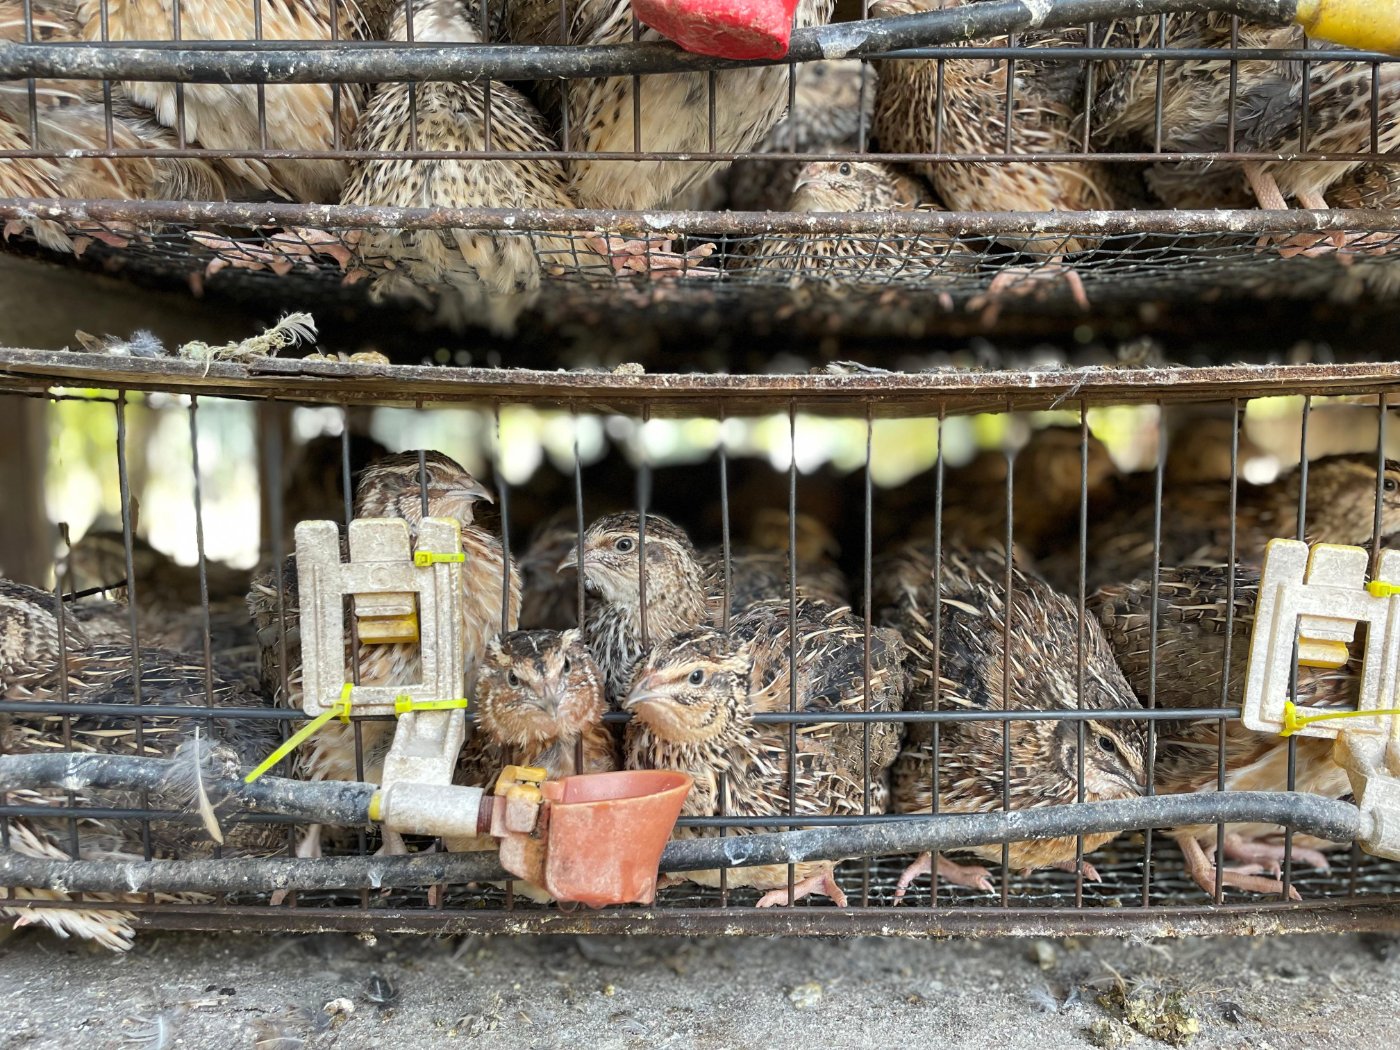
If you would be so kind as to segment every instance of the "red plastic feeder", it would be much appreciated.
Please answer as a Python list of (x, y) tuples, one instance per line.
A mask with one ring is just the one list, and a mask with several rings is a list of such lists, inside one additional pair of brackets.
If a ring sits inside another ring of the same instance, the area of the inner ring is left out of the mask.
[(797, 0), (633, 0), (633, 10), (642, 23), (656, 30), (688, 51), (707, 55), (734, 59), (779, 58), (787, 54)]
[(579, 902), (592, 907), (631, 902), (650, 905), (655, 897), (659, 861), (693, 781), (689, 775), (672, 771), (627, 771), (573, 776), (539, 784), (542, 801), (534, 826), (527, 832), (506, 829), (510, 819), (505, 810), (494, 816), (492, 833), (501, 838), (500, 859), (506, 870), (548, 891), (556, 900)]

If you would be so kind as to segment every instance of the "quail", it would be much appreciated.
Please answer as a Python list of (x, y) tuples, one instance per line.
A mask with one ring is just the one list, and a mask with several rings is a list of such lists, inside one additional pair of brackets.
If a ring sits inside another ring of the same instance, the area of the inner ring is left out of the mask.
[[(1024, 446), (1015, 452), (1011, 493), (1014, 547), (1016, 558), (1030, 565), (1054, 549), (1078, 548), (1081, 494), (1091, 515), (1101, 512), (1112, 494), (1116, 469), (1105, 445), (1091, 434), (1085, 442), (1078, 428), (1051, 426), (1035, 431)], [(945, 472), (942, 526), (944, 538), (971, 547), (1004, 547), (1006, 539), (1007, 456), (1000, 452), (982, 452), (965, 466)], [(911, 528), (911, 536), (919, 540), (932, 536), (936, 517), (930, 514)], [(1088, 487), (1081, 493), (1082, 481)]]
[[(398, 230), (363, 230), (355, 246), (360, 266), (373, 274), (372, 294), (436, 303), (440, 317), (457, 327), (474, 322), (508, 334), (520, 313), (534, 300), (544, 268), (573, 262), (574, 249), (567, 234), (497, 234), (448, 229)], [(368, 103), (355, 134), (356, 150), (537, 153), (556, 149), (532, 103), (514, 87), (498, 81), (381, 83)], [(372, 159), (354, 161), (340, 201), (348, 205), (565, 209), (573, 207), (560, 161), (528, 156), (517, 161), (448, 158), (430, 160)], [(390, 39), (406, 41), (411, 12), (414, 42), (465, 45), (483, 42), (470, 8), (458, 0), (419, 0), (401, 3), (394, 14)]]
[[(557, 124), (568, 132), (563, 148), (590, 154), (588, 158), (568, 162), (569, 190), (579, 206), (587, 208), (638, 209), (672, 206), (680, 196), (724, 167), (718, 161), (606, 159), (591, 155), (620, 152), (746, 152), (760, 142), (782, 117), (787, 102), (788, 72), (780, 66), (718, 70), (712, 77), (704, 72), (659, 74), (635, 80), (631, 76), (570, 80), (559, 89)], [(583, 0), (570, 6), (566, 23), (555, 0), (510, 0), (505, 9), (506, 36), (517, 45), (598, 45), (664, 39), (656, 30), (636, 26), (627, 0)], [(833, 0), (799, 0), (793, 22), (797, 29), (826, 23), (832, 13)], [(709, 84), (714, 83), (713, 127), (710, 120)]]
[[(404, 452), (377, 460), (364, 470), (357, 485), (354, 508), (356, 518), (403, 518), (413, 538), (423, 517), (425, 489), (428, 515), (458, 520), (466, 562), (463, 573), (467, 696), (472, 695), (478, 665), (492, 636), (517, 626), (520, 600), (518, 573), (506, 562), (501, 540), (473, 523), (473, 506), (478, 500), (491, 500), (490, 491), (448, 456), (435, 452)], [(263, 675), (268, 689), (290, 706), (300, 706), (299, 606), (294, 555), (282, 567), (255, 578), (248, 599), (263, 655)], [(346, 725), (332, 720), (297, 752), (297, 775), (305, 779), (378, 780), (392, 738), (393, 724), (370, 720)], [(417, 644), (361, 645), (357, 660), (360, 685), (410, 684), (422, 678)], [(301, 850), (313, 856), (319, 853), (319, 835), (309, 835)], [(509, 580), (509, 606), (502, 602), (506, 576)], [(283, 692), (283, 667), (288, 688)]]
[[(201, 656), (153, 648), (143, 649), (136, 674), (130, 647), (92, 643), (51, 593), (0, 580), (0, 695), (7, 701), (29, 701), (33, 707), (0, 717), (0, 752), (13, 755), (64, 752), (123, 754), (179, 759), (187, 754), (190, 766), (149, 797), (127, 790), (83, 789), (72, 802), (65, 791), (10, 791), (10, 800), (24, 804), (166, 809), (186, 807), (205, 764), (230, 774), (254, 764), (276, 747), (281, 737), (277, 720), (217, 713), (226, 708), (269, 708), (252, 679), (217, 663), (206, 666)], [(53, 860), (207, 856), (214, 846), (212, 820), (224, 855), (270, 855), (287, 842), (276, 824), (243, 822), (223, 800), (203, 795), (205, 825), (157, 818), (141, 823), (82, 816), (8, 817), (8, 847), (22, 855)], [(74, 935), (120, 951), (130, 947), (137, 920), (118, 906), (146, 895), (84, 893), (88, 908), (25, 908), (23, 900), (69, 901), (69, 894), (57, 888), (20, 888), (0, 908), (20, 925), (43, 925), (63, 936)], [(145, 714), (137, 704), (194, 708), (190, 715)], [(78, 710), (46, 711), (45, 706), (65, 700)], [(111, 705), (131, 705), (129, 715), (108, 713)], [(157, 895), (165, 900), (192, 899)], [(203, 746), (191, 751), (197, 737)]]
[[(864, 679), (865, 626), (846, 609), (804, 599), (792, 619), (786, 601), (760, 602), (731, 621), (729, 631), (705, 626), (683, 631), (654, 646), (639, 665), (622, 706), (631, 713), (624, 744), (626, 767), (681, 770), (694, 778), (682, 816), (859, 816), (886, 812), (885, 775), (898, 749), (898, 726), (892, 722), (871, 723), (867, 746), (860, 724), (820, 723), (798, 729), (799, 746), (791, 748), (788, 726), (754, 723), (755, 714), (793, 709), (812, 714), (847, 711), (899, 711), (908, 685), (897, 633), (877, 628), (871, 633), (869, 689)], [(819, 891), (843, 907), (847, 900), (834, 876), (834, 860), (796, 865), (791, 899), (786, 866), (744, 867), (727, 873), (729, 887), (750, 886), (765, 891), (757, 906), (784, 904)], [(703, 885), (720, 886), (719, 871), (686, 872), (684, 877)], [(715, 829), (680, 829), (677, 838), (719, 834)]]
[(248, 617), (244, 597), (250, 582), (249, 572), (206, 559), (202, 586), (200, 567), (181, 565), (136, 535), (132, 539), (133, 581), (128, 581), (124, 535), (120, 530), (91, 530), (74, 544), (68, 556), (66, 588), (78, 591), (100, 588), (110, 601), (82, 600), (72, 603), (74, 617), (91, 621), (88, 632), (90, 640), (121, 644), (131, 644), (129, 603), (134, 595), (139, 644), (190, 652), (202, 651), (205, 643), (204, 593), (208, 595), (208, 622), (210, 651), (222, 660), (252, 666), (256, 661), (256, 639)]
[[(1065, 710), (1116, 713), (1141, 710), (1100, 629), (1091, 619), (1084, 622), (1082, 693), (1077, 666), (1080, 625), (1075, 603), (1013, 566), (1010, 570), (1011, 598), (1006, 597), (1008, 569), (1000, 552), (974, 552), (947, 544), (942, 550), (939, 576), (926, 569), (928, 552), (913, 552), (909, 564), (886, 566), (885, 592), (894, 596), (881, 617), (904, 635), (912, 680), (907, 709), (1000, 712)], [(941, 722), (936, 735), (929, 722), (910, 725), (893, 772), (893, 811), (900, 813), (930, 813), (937, 790), (938, 813), (982, 812), (1069, 804), (1092, 801), (1136, 798), (1144, 791), (1146, 732), (1138, 719), (1083, 718), (1083, 735), (1076, 720), (1012, 720), (1006, 728), (998, 719)], [(1075, 867), (1075, 837), (1009, 844), (1009, 863), (1016, 868)], [(991, 890), (989, 872), (980, 866), (962, 866), (939, 856), (938, 876), (958, 884)], [(933, 858), (925, 853), (906, 870), (898, 883), (897, 900), (917, 877), (934, 869)], [(1001, 861), (1001, 846), (983, 846), (971, 851), (984, 860)], [(1086, 854), (1113, 838), (1111, 833), (1084, 836)], [(1009, 748), (1009, 779), (1003, 780), (1003, 747)], [(1098, 878), (1091, 866), (1083, 865), (1085, 877)], [(1084, 773), (1079, 781), (1081, 745)]]
[[(792, 67), (792, 102), (787, 113), (754, 148), (755, 152), (777, 155), (784, 153), (816, 154), (854, 151), (860, 147), (862, 135), (869, 135), (875, 95), (875, 73), (872, 66), (859, 60), (837, 59), (810, 62)], [(726, 207), (738, 211), (780, 211), (786, 208), (805, 163), (792, 160), (754, 159), (737, 161), (721, 176)]]
[[(135, 102), (150, 109), (160, 123), (188, 141), (212, 150), (333, 150), (346, 148), (364, 101), (359, 85), (175, 83), (123, 81), (120, 88)], [(385, 20), (384, 0), (368, 0), (360, 4), (339, 3), (334, 0), (298, 0), (257, 6), (220, 0), (180, 5), (178, 21), (180, 40), (340, 41), (377, 37)], [(258, 162), (222, 158), (219, 166), (258, 190), (309, 203), (335, 203), (347, 173), (344, 159), (287, 159)], [(176, 13), (170, 0), (137, 0), (112, 5), (98, 0), (75, 0), (72, 12), (78, 40), (170, 41)]]
[[(830, 236), (766, 237), (754, 243), (751, 266), (805, 280), (826, 278), (847, 281), (888, 281), (893, 278), (933, 279), (969, 267), (959, 256), (959, 242), (947, 236), (843, 235)], [(889, 165), (853, 159), (809, 164), (799, 170), (785, 210), (798, 213), (943, 211), (920, 180)]]
[[(1046, 59), (1019, 58), (1012, 73), (1009, 62), (976, 57), (944, 60), (887, 60), (880, 63), (873, 132), (882, 150), (894, 153), (1013, 154), (1030, 158), (1039, 153), (1074, 153), (1081, 148), (1076, 119), (1084, 90), (1085, 64), (1054, 60), (1054, 44), (1084, 46), (1084, 30), (1068, 29), (1020, 34), (1017, 44), (1047, 49)], [(951, 161), (915, 165), (930, 180), (942, 203), (954, 211), (991, 211), (1080, 212), (1114, 207), (1110, 178), (1101, 166), (1078, 162), (1029, 160), (1010, 164)], [(1083, 308), (1088, 303), (1076, 272), (1059, 262), (1061, 256), (1097, 247), (1095, 238), (1057, 236), (999, 237), (1007, 246), (1049, 256)], [(964, 6), (967, 0), (885, 0), (872, 10), (880, 17)], [(990, 285), (985, 296), (991, 301), (1032, 290), (1036, 283), (1018, 268), (1005, 268)], [(986, 41), (989, 46), (1008, 46), (1007, 37)]]
[[(723, 559), (698, 553), (685, 531), (661, 515), (649, 514), (646, 519), (646, 596), (643, 602), (638, 550), (642, 542), (639, 516), (630, 511), (599, 518), (586, 530), (582, 542), (582, 562), (586, 586), (596, 595), (585, 606), (585, 639), (607, 678), (609, 700), (617, 703), (626, 692), (634, 664), (651, 644), (684, 630), (708, 624), (723, 623), (726, 589)], [(728, 588), (730, 617), (741, 614), (748, 605), (763, 598), (788, 598), (786, 557), (763, 551), (750, 560), (738, 551), (730, 559)], [(576, 568), (580, 552), (571, 550), (558, 566), (562, 572)], [(799, 564), (797, 580), (797, 595), (807, 596), (808, 587)], [(813, 582), (820, 591), (821, 574)]]
[[(1382, 64), (1374, 68), (1359, 62), (1300, 63), (1265, 58), (1237, 63), (1189, 61), (1163, 78), (1161, 147), (1192, 154), (1236, 152), (1280, 156), (1295, 152), (1358, 157), (1371, 152), (1388, 153), (1400, 143), (1400, 73)], [(1260, 207), (1282, 211), (1290, 198), (1305, 208), (1328, 210), (1327, 191), (1365, 162), (1278, 159), (1243, 162), (1237, 166), (1194, 161), (1157, 167), (1151, 180), (1154, 190), (1176, 206), (1219, 206), (1235, 203), (1213, 188), (1230, 177), (1237, 188), (1242, 174)], [(1156, 64), (1128, 63), (1108, 83), (1107, 129), (1156, 135)], [(1164, 32), (1153, 19), (1128, 20), (1104, 42), (1110, 45), (1157, 46), (1162, 32), (1178, 47), (1228, 46), (1232, 41), (1230, 16), (1215, 14), (1204, 16), (1169, 16)], [(1292, 51), (1306, 46), (1302, 30), (1296, 26), (1269, 26), (1241, 21), (1236, 31), (1240, 47)], [(1201, 201), (1202, 185), (1217, 193), (1215, 201)]]
[[(1236, 563), (1260, 565), (1269, 539), (1296, 536), (1303, 474), (1299, 469), (1265, 485), (1239, 484), (1232, 517), (1229, 482), (1215, 481), (1163, 488), (1159, 560), (1160, 565), (1212, 564), (1228, 562), (1233, 519)], [(1381, 500), (1380, 534), (1383, 539), (1400, 531), (1400, 464), (1388, 460), (1378, 483), (1375, 454), (1325, 456), (1308, 464), (1305, 538), (1312, 542), (1362, 544), (1372, 540), (1378, 489)], [(1090, 524), (1086, 589), (1091, 590), (1108, 583), (1125, 582), (1149, 576), (1153, 565), (1155, 477), (1150, 473), (1120, 477), (1114, 495), (1115, 511), (1094, 517)], [(1063, 551), (1038, 566), (1052, 583), (1072, 593), (1078, 586), (1078, 554)]]
[(618, 769), (617, 741), (603, 720), (607, 707), (602, 673), (575, 628), (566, 631), (520, 630), (491, 641), (481, 662), (474, 704), (477, 722), (459, 761), (456, 781), (491, 788), (499, 771), (508, 764), (546, 769), (548, 779), (559, 779), (580, 773), (604, 772)]
[[(1232, 596), (1229, 566), (1168, 567), (1161, 569), (1157, 591), (1155, 674), (1152, 639), (1152, 583), (1144, 580), (1101, 588), (1089, 598), (1090, 613), (1098, 620), (1130, 685), (1145, 703), (1152, 696), (1155, 706), (1183, 710), (1242, 704), (1260, 577), (1258, 568), (1235, 567)], [(1351, 790), (1347, 775), (1332, 757), (1332, 740), (1303, 736), (1296, 738), (1295, 779), (1289, 783), (1289, 744), (1284, 738), (1249, 730), (1236, 718), (1223, 727), (1219, 718), (1160, 722), (1157, 734), (1153, 784), (1159, 795), (1219, 790), (1221, 746), (1224, 742), (1224, 790), (1300, 791), (1337, 799)], [(1358, 671), (1353, 663), (1338, 669), (1298, 667), (1296, 703), (1312, 707), (1348, 707), (1356, 703)], [(1275, 825), (1227, 825), (1225, 856), (1277, 871), (1285, 853)], [(1185, 855), (1188, 871), (1203, 891), (1215, 895), (1215, 825), (1173, 829), (1171, 833)], [(1282, 893), (1281, 882), (1247, 869), (1221, 869), (1222, 885), (1266, 893)], [(1291, 848), (1294, 860), (1326, 869), (1325, 843), (1297, 835)]]

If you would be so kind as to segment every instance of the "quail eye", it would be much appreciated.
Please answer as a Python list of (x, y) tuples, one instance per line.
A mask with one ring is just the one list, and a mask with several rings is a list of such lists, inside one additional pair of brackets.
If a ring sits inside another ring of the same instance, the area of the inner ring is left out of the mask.
[(696, 668), (688, 677), (688, 681), (691, 685), (698, 686), (703, 684), (705, 677), (704, 671)]
[(569, 658), (565, 657), (562, 663), (562, 674), (568, 675), (571, 670), (571, 662)]
[(634, 541), (630, 538), (624, 537), (616, 541), (615, 549), (620, 552), (625, 553), (630, 552), (634, 547)]
[(517, 675), (514, 671), (509, 671), (507, 677), (508, 686), (517, 687), (520, 685), (520, 681)]
[(1116, 746), (1108, 736), (1100, 735), (1097, 739), (1099, 748), (1105, 752), (1111, 754), (1116, 752)]
[(853, 170), (850, 164), (844, 162), (839, 165), (838, 172), (841, 176), (850, 176)]
[(1384, 491), (1388, 493), (1393, 493), (1400, 489), (1400, 479), (1393, 477), (1388, 477), (1384, 480), (1383, 487)]

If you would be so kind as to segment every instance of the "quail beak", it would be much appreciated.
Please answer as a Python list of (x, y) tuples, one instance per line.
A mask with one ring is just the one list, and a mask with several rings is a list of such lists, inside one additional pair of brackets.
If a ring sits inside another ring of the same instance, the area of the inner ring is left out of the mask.
[(560, 689), (556, 686), (548, 688), (536, 698), (536, 706), (545, 713), (551, 716), (556, 715), (559, 709)]
[(629, 710), (654, 702), (665, 699), (667, 694), (657, 687), (652, 675), (647, 675), (637, 682), (622, 703), (623, 708)]
[(458, 486), (451, 490), (451, 494), (457, 498), (470, 501), (477, 500), (484, 500), (489, 503), (495, 503), (494, 495), (491, 490), (474, 478), (470, 483)]
[(555, 569), (556, 574), (562, 573), (571, 570), (577, 570), (579, 563), (579, 549), (577, 545), (573, 545), (570, 549), (568, 553), (561, 561)]

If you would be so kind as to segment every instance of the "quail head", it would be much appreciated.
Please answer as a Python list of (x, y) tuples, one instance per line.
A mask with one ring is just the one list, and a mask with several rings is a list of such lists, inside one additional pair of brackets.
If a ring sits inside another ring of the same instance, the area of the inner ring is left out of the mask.
[[(602, 517), (584, 532), (581, 551), (571, 549), (559, 564), (561, 573), (576, 567), (581, 554), (585, 584), (596, 597), (585, 605), (585, 633), (589, 645), (606, 676), (609, 698), (616, 699), (625, 694), (634, 664), (652, 642), (711, 621), (715, 610), (706, 586), (706, 575), (693, 544), (683, 530), (660, 515), (648, 515), (643, 537), (638, 514), (626, 512)], [(644, 600), (639, 550), (644, 544), (646, 552)]]
[[(1082, 676), (1077, 662), (1081, 627), (1074, 602), (1013, 566), (1009, 571), (1011, 595), (1006, 594), (1008, 570), (1001, 553), (968, 551), (950, 545), (943, 548), (939, 575), (928, 572), (926, 560), (886, 569), (896, 579), (885, 587), (894, 600), (881, 616), (904, 635), (913, 681), (909, 709), (979, 711), (992, 715), (987, 720), (911, 724), (894, 770), (893, 809), (901, 813), (931, 812), (936, 791), (938, 811), (949, 813), (1020, 809), (1137, 797), (1144, 791), (1146, 731), (1138, 720), (1091, 715), (1128, 713), (1141, 708), (1096, 623), (1084, 622)], [(1068, 837), (1034, 842), (1012, 842), (1005, 850), (1009, 865), (1024, 869), (1076, 866), (1077, 839)], [(957, 884), (990, 890), (989, 872), (979, 866), (963, 867), (939, 857), (937, 874)], [(1059, 720), (1017, 720), (1014, 711), (1085, 711), (1087, 718)], [(933, 869), (932, 857), (925, 853), (901, 877), (897, 898), (917, 877)], [(993, 845), (972, 850), (980, 858), (1000, 862), (1004, 848)], [(1084, 836), (1085, 853), (1112, 839), (1111, 833)], [(1086, 863), (1078, 869), (1093, 880), (1098, 874)], [(1005, 734), (1000, 712), (1014, 713)]]
[(475, 701), (476, 726), (458, 765), (456, 781), (490, 788), (502, 766), (517, 765), (544, 768), (550, 780), (581, 773), (610, 771), (618, 768), (616, 741), (602, 719), (607, 710), (603, 676), (576, 629), (564, 631), (530, 630), (515, 631), (489, 643), (478, 677)]

